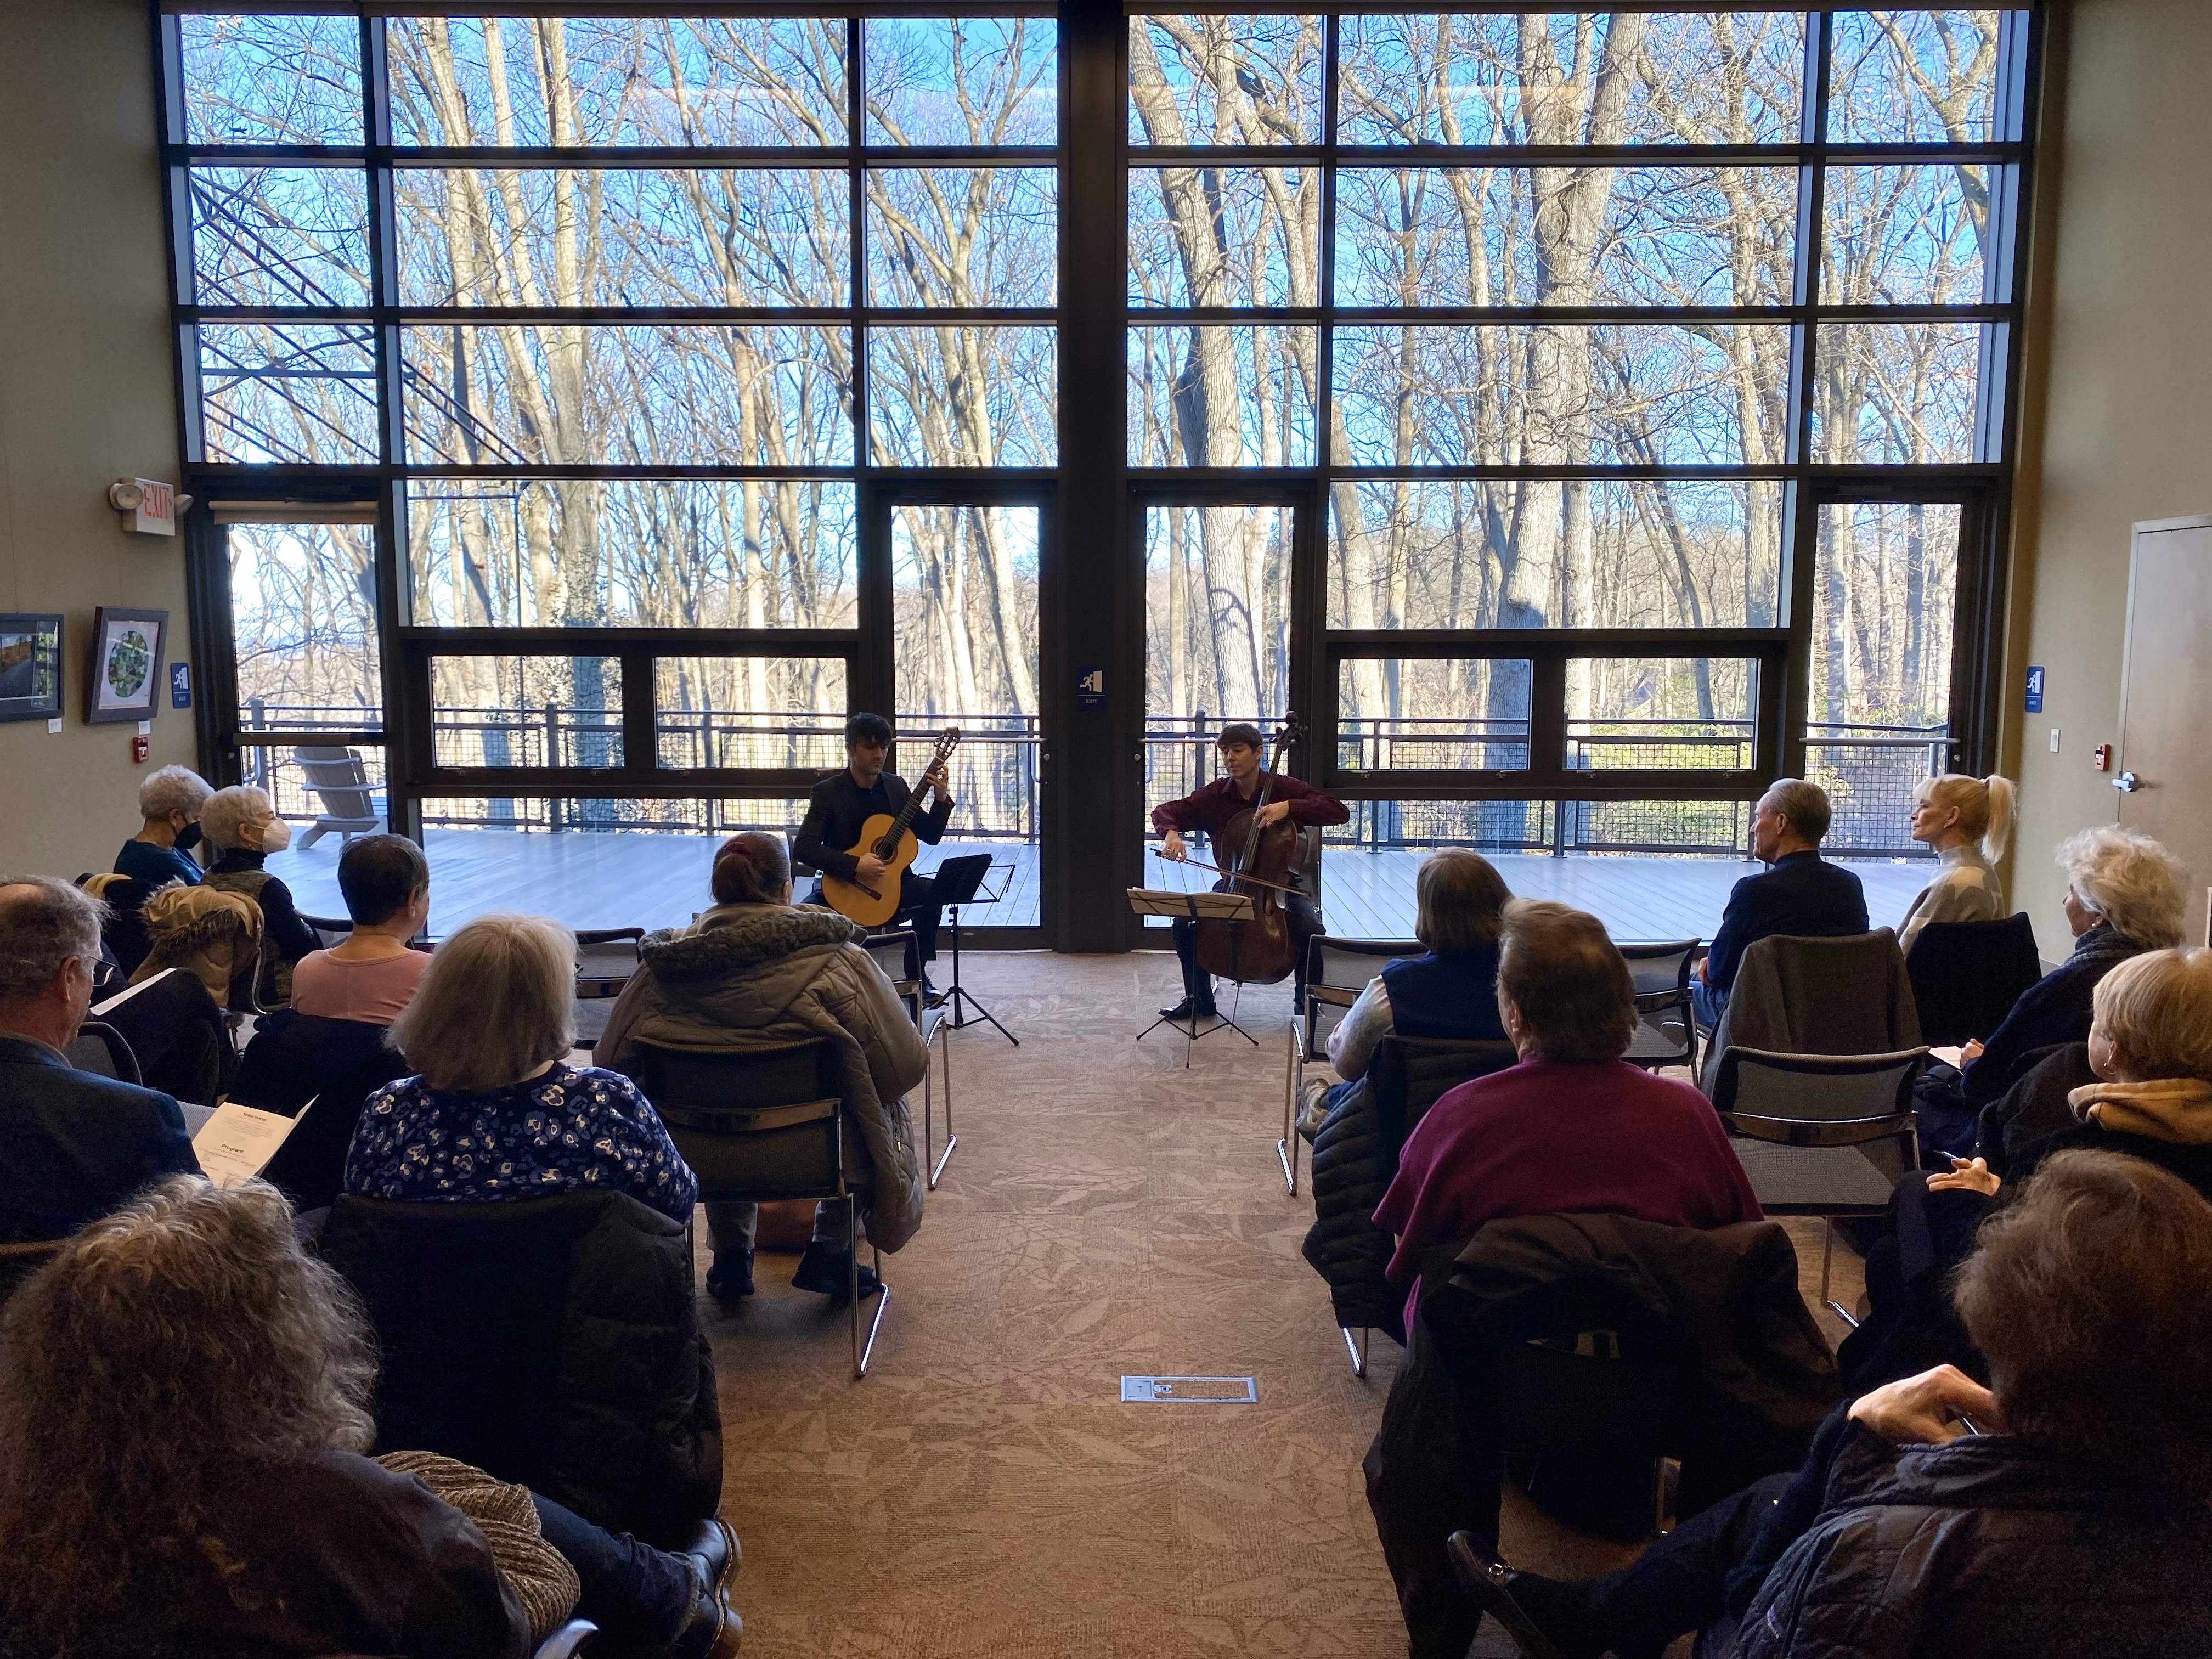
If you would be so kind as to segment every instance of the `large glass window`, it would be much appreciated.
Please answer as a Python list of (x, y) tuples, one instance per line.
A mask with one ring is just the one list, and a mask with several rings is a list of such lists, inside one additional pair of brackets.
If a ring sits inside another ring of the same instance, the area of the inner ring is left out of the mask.
[[(517, 16), (203, 11), (160, 8), (179, 362), (191, 493), (245, 509), (201, 595), (222, 596), (237, 654), (208, 692), (270, 781), (308, 799), (307, 739), (331, 734), (381, 815), (437, 836), (707, 835), (734, 821), (717, 802), (787, 802), (842, 756), (842, 721), (866, 704), (922, 732), (961, 723), (959, 834), (1018, 848), (1024, 890), (994, 918), (1035, 917), (1051, 762), (1114, 775), (1121, 849), (1140, 824), (1126, 732), (1140, 721), (1145, 806), (1205, 780), (1222, 722), (1302, 720), (1304, 769), (1355, 805), (1340, 860), (1458, 842), (1511, 853), (1738, 852), (1759, 781), (1796, 769), (1828, 783), (1844, 850), (1905, 856), (1895, 807), (1929, 768), (1970, 762), (1955, 708), (1986, 708), (2012, 411), (2032, 15), (1998, 8), (1132, 11), (1111, 53), (1034, 0), (953, 18), (844, 0), (748, 16), (590, 5)], [(1127, 523), (1126, 557), (1079, 562), (1057, 514), (1079, 499), (1085, 527)], [(1061, 94), (1125, 72), (1119, 106)], [(1103, 225), (1122, 252), (1064, 263)], [(1104, 694), (1115, 718), (1052, 726)], [(1111, 611), (1113, 661), (1085, 629)]]
[[(1129, 461), (1136, 469), (1261, 471), (1317, 519), (1314, 604), (1289, 631), (1292, 702), (1320, 735), (1308, 764), (1347, 797), (1375, 796), (1346, 849), (1436, 844), (1426, 825), (1473, 844), (1567, 850), (1743, 852), (1748, 797), (1784, 767), (1834, 779), (1843, 824), (1941, 763), (1952, 731), (1950, 652), (1961, 588), (1959, 521), (1911, 528), (1938, 507), (1832, 502), (1847, 477), (1943, 477), (1948, 501), (1992, 489), (2008, 430), (1996, 383), (2010, 353), (2010, 283), (2027, 15), (1991, 9), (1695, 11), (1135, 15), (1129, 20), (1127, 117)], [(1214, 558), (1214, 615), (1264, 615), (1267, 588)], [(1447, 801), (1384, 803), (1391, 793), (1452, 775), (1483, 810), (1457, 823)], [(1785, 730), (1791, 681), (1811, 684), (1811, 724)], [(1845, 845), (1894, 854), (1903, 837), (1869, 830)], [(1146, 566), (1158, 683), (1160, 570)], [(1547, 640), (1521, 659), (1499, 630)], [(1551, 793), (1543, 822), (1504, 819)]]

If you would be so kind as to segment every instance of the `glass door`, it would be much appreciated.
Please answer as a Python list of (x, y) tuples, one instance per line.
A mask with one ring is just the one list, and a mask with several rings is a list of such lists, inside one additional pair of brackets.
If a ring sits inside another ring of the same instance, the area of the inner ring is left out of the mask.
[[(1137, 504), (1145, 602), (1143, 713), (1145, 885), (1172, 890), (1209, 886), (1213, 872), (1170, 864), (1159, 857), (1149, 814), (1159, 804), (1188, 795), (1219, 775), (1216, 743), (1224, 725), (1249, 722), (1271, 737), (1292, 708), (1292, 575), (1302, 514), (1292, 500), (1226, 500), (1177, 495), (1140, 498)], [(1193, 855), (1218, 863), (1214, 851), (1194, 844)], [(1167, 925), (1158, 917), (1146, 919), (1146, 927)]]
[(1973, 636), (1990, 619), (1976, 550), (1984, 502), (1976, 492), (1862, 495), (1838, 489), (1810, 503), (1812, 568), (1798, 586), (1811, 617), (1806, 678), (1803, 775), (1828, 791), (1836, 812), (1826, 845), (1833, 853), (1869, 858), (1925, 856), (1907, 833), (1915, 789), (1923, 780), (1947, 770), (1984, 769)]
[(265, 789), (293, 833), (291, 848), (271, 856), (268, 867), (288, 882), (303, 911), (319, 915), (344, 915), (335, 879), (337, 855), (348, 836), (387, 828), (389, 818), (374, 507), (371, 506), (217, 505), (214, 509), (224, 556), (228, 659), (211, 664), (200, 695), (215, 701), (226, 750), (234, 757), (240, 781)]
[(1039, 574), (1048, 514), (1038, 499), (954, 500), (938, 498), (892, 501), (890, 532), (894, 708), (887, 710), (900, 737), (893, 768), (915, 785), (940, 731), (952, 726), (963, 734), (948, 769), (957, 808), (943, 843), (922, 849), (915, 868), (926, 875), (945, 857), (988, 852), (997, 864), (986, 887), (1002, 897), (963, 914), (963, 922), (995, 929), (1043, 926), (1041, 870)]

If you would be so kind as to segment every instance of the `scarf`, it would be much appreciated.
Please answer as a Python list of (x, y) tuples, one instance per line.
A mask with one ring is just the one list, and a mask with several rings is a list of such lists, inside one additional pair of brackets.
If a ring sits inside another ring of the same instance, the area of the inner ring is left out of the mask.
[(2192, 1077), (2136, 1082), (2100, 1082), (2070, 1091), (2068, 1099), (2074, 1118), (2111, 1132), (2130, 1133), (2162, 1141), (2190, 1145), (2212, 1144), (2212, 1081)]

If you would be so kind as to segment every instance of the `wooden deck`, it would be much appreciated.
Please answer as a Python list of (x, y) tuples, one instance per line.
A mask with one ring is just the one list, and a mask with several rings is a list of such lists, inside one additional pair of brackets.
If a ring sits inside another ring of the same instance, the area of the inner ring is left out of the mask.
[[(426, 839), (433, 873), (431, 932), (442, 936), (476, 915), (506, 908), (552, 915), (578, 928), (680, 926), (706, 905), (714, 838), (647, 834), (527, 834), (504, 830), (432, 830)], [(1558, 900), (1595, 914), (1618, 939), (1668, 939), (1711, 937), (1733, 884), (1758, 867), (1744, 860), (1691, 858), (1499, 856), (1492, 859), (1516, 895)], [(1323, 860), (1323, 910), (1332, 932), (1356, 938), (1410, 938), (1418, 853), (1330, 851)], [(924, 872), (943, 857), (985, 851), (1012, 866), (1000, 903), (968, 909), (963, 919), (978, 927), (1030, 927), (1040, 924), (1037, 848), (1031, 843), (949, 842), (923, 852)], [(327, 839), (313, 848), (275, 855), (268, 866), (289, 884), (301, 910), (331, 917), (345, 914), (334, 877), (340, 846)], [(1894, 924), (1925, 882), (1928, 862), (1855, 862), (1875, 925)], [(1147, 855), (1146, 884), (1167, 890), (1204, 886), (1203, 873)]]

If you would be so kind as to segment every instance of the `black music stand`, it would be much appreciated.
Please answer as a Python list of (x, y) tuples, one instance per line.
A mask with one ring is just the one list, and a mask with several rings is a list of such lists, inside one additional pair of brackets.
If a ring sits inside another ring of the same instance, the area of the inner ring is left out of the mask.
[[(1205, 919), (1249, 920), (1255, 910), (1249, 896), (1212, 891), (1182, 892), (1163, 890), (1131, 889), (1127, 892), (1132, 908), (1139, 916), (1154, 915), (1189, 920), (1194, 923)], [(1217, 1010), (1212, 1024), (1200, 1028), (1198, 1017), (1194, 1015), (1187, 1025), (1163, 1013), (1135, 1039), (1140, 1042), (1161, 1024), (1169, 1024), (1186, 1036), (1186, 1068), (1191, 1065), (1191, 1049), (1197, 1039), (1226, 1028), (1258, 1047), (1258, 1040)]]
[[(1020, 1043), (961, 982), (961, 937), (960, 907), (964, 904), (994, 904), (1005, 895), (1003, 881), (1000, 891), (986, 893), (980, 890), (994, 861), (988, 853), (944, 860), (930, 875), (935, 885), (934, 902), (950, 911), (949, 925), (952, 943), (952, 978), (944, 994), (951, 1007), (944, 1024), (956, 1030), (977, 1023), (989, 1023), (1017, 1047)], [(974, 1015), (966, 1012), (972, 1006)]]

